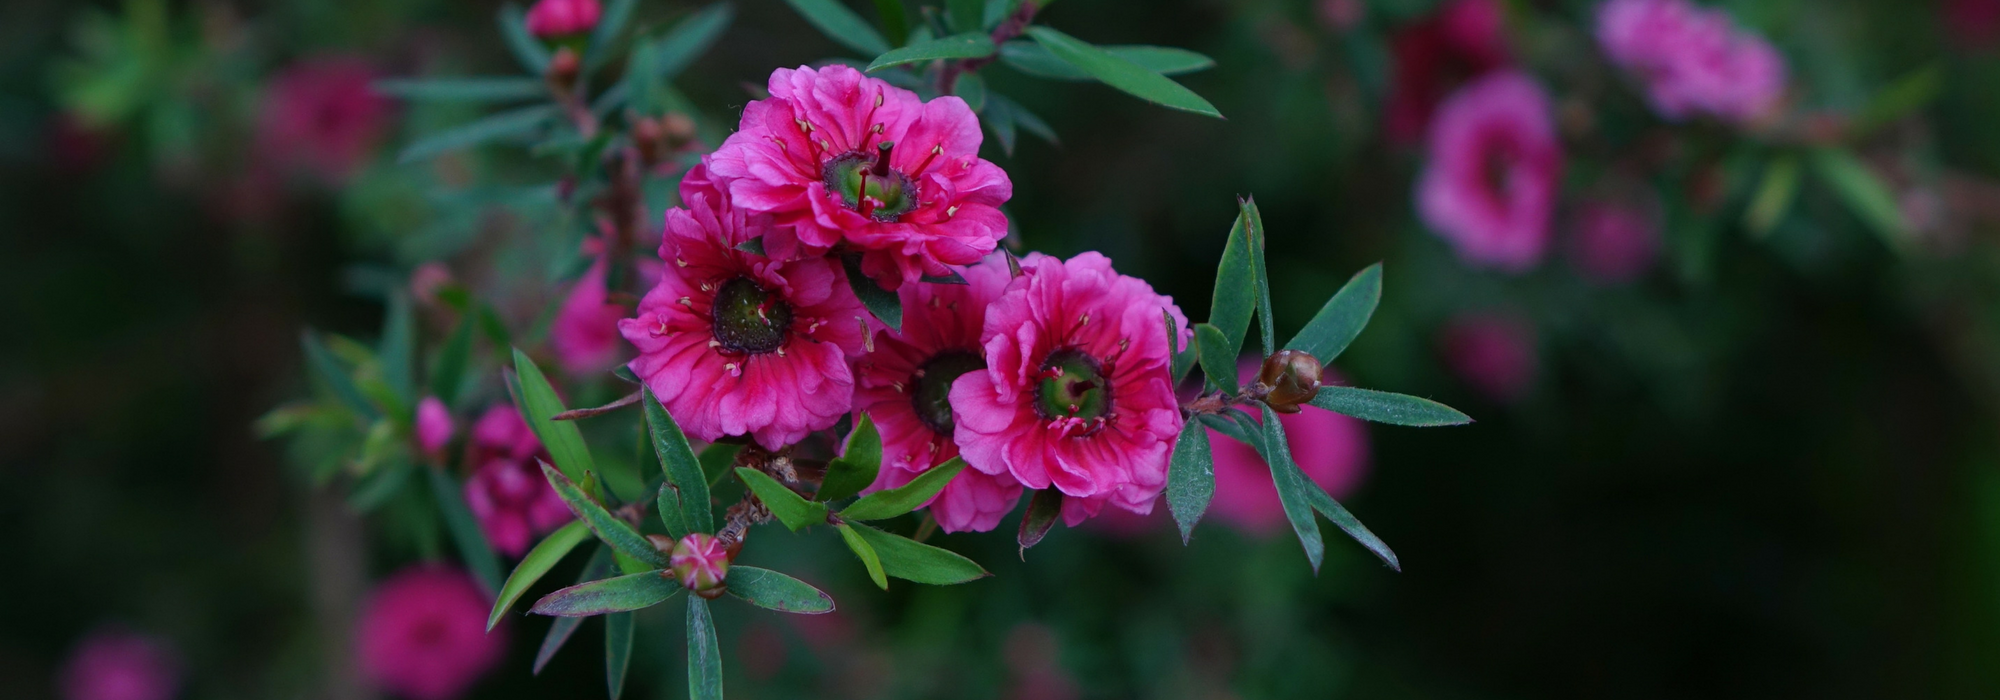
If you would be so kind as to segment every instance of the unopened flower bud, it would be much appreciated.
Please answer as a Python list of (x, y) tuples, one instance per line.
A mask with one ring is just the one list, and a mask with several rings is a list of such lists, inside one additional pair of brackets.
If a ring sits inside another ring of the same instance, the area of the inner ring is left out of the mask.
[(1320, 386), (1323, 368), (1319, 361), (1309, 353), (1295, 350), (1283, 350), (1265, 359), (1258, 376), (1258, 382), (1270, 388), (1264, 400), (1273, 410), (1282, 413), (1297, 413), (1301, 405), (1313, 399)]
[(441, 455), (444, 448), (449, 442), (454, 431), (454, 424), (448, 409), (441, 400), (434, 396), (427, 396), (418, 405), (415, 417), (415, 429), (418, 445), (424, 456), (435, 459)]
[(582, 61), (578, 53), (572, 48), (566, 46), (557, 49), (549, 61), (546, 71), (545, 77), (551, 89), (561, 94), (567, 94), (577, 85), (582, 69)]
[(709, 599), (717, 598), (726, 591), (725, 581), (730, 564), (731, 555), (724, 543), (709, 534), (695, 533), (682, 538), (675, 546), (669, 558), (670, 565), (676, 579), (696, 595)]
[(526, 24), (530, 33), (541, 39), (549, 40), (580, 36), (593, 30), (601, 18), (601, 6), (598, 0), (540, 0), (531, 7), (526, 16)]
[(669, 149), (665, 141), (664, 130), (659, 120), (648, 117), (639, 117), (632, 122), (631, 138), (644, 164), (650, 166), (659, 163), (665, 156)]

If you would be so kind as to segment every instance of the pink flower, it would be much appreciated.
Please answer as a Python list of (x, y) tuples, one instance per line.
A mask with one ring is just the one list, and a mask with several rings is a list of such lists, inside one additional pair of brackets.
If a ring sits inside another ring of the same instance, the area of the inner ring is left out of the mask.
[(1418, 184), (1417, 205), (1423, 221), (1456, 247), (1459, 255), (1467, 264), (1517, 272), (1531, 268), (1543, 257), (1559, 186), (1563, 155), (1552, 122), (1549, 100), (1539, 85), (1522, 73), (1507, 71), (1485, 77), (1452, 95), (1441, 107), (1430, 137), (1430, 161)]
[[(875, 349), (859, 360), (855, 410), (869, 415), (883, 435), (883, 466), (869, 492), (902, 486), (920, 474), (960, 454), (953, 438), (955, 426), (950, 396), (956, 378), (986, 368), (980, 345), (988, 306), (1005, 292), (1012, 280), (1006, 262), (995, 255), (962, 271), (968, 285), (923, 283), (905, 285), (898, 291), (904, 311), (903, 332), (883, 334), (875, 340)], [(1010, 476), (963, 469), (928, 505), (943, 531), (991, 531), (1017, 503), (1022, 487)]]
[(1107, 502), (1137, 513), (1149, 513), (1165, 482), (1168, 454), (1182, 422), (1170, 375), (1170, 357), (1163, 313), (1173, 318), (1183, 337), (1192, 336), (1180, 309), (1141, 280), (1117, 274), (1106, 257), (1091, 251), (1065, 261), (1036, 254), (1023, 262), (1024, 273), (988, 309), (982, 333), (986, 370), (965, 373), (955, 381), (949, 398), (955, 414), (955, 436), (963, 457), (973, 469), (994, 476), (1008, 474), (1030, 489), (1058, 488), (1065, 496), (1062, 515), (1071, 527), (1098, 513)]
[(1989, 47), (2000, 42), (2000, 0), (1946, 0), (1942, 13), (1945, 27), (1950, 36), (1962, 46), (1977, 48)]
[(1650, 102), (1661, 116), (1675, 120), (1703, 114), (1738, 123), (1751, 122), (1772, 112), (1784, 91), (1787, 78), (1783, 57), (1763, 38), (1740, 30), (1724, 10), (1706, 9), (1683, 0), (1611, 0), (1600, 7), (1596, 29), (1598, 41), (1612, 62), (1635, 74), (1645, 84)]
[(1407, 145), (1419, 141), (1427, 130), (1437, 105), (1456, 86), (1506, 65), (1511, 61), (1504, 31), (1504, 11), (1498, 0), (1453, 0), (1445, 4), (1435, 16), (1400, 30), (1392, 40), (1393, 72), (1384, 125), (1391, 140)]
[(998, 207), (1012, 197), (1011, 182), (999, 167), (976, 156), (983, 137), (976, 117), (960, 98), (947, 96), (924, 103), (917, 95), (839, 64), (822, 68), (778, 69), (769, 79), (770, 98), (751, 102), (744, 110), (739, 131), (727, 138), (709, 162), (715, 178), (727, 188), (738, 207), (774, 215), (777, 235), (765, 241), (766, 250), (779, 258), (819, 254), (838, 244), (862, 252), (862, 271), (889, 290), (926, 275), (947, 276), (950, 266), (972, 264), (994, 250), (1009, 228)]
[(1537, 350), (1534, 329), (1514, 316), (1488, 313), (1463, 315), (1450, 321), (1440, 333), (1440, 343), (1448, 367), (1480, 394), (1497, 403), (1515, 403), (1524, 398), (1533, 389), (1537, 373)]
[(170, 650), (157, 638), (118, 629), (104, 629), (93, 633), (80, 643), (67, 662), (59, 680), (65, 700), (169, 700), (175, 696), (180, 682), (179, 664)]
[[(1359, 420), (1309, 405), (1299, 413), (1279, 415), (1293, 459), (1312, 480), (1337, 499), (1346, 497), (1359, 485), (1367, 470), (1368, 442), (1365, 425)], [(1268, 465), (1251, 447), (1212, 430), (1209, 433), (1217, 488), (1209, 512), (1238, 530), (1255, 536), (1268, 536), (1287, 529), (1287, 520)]]
[(537, 461), (548, 461), (550, 457), (519, 412), (512, 406), (499, 405), (488, 409), (472, 427), (465, 463), (474, 471), (463, 488), (467, 504), (495, 550), (510, 556), (521, 556), (537, 536), (554, 530), (573, 519), (568, 507), (547, 483)]
[(331, 181), (343, 181), (366, 163), (388, 128), (393, 103), (370, 88), (377, 74), (365, 59), (356, 56), (328, 55), (303, 60), (279, 73), (266, 88), (257, 124), (256, 144), (261, 158), (274, 165), (315, 175)]
[(376, 588), (364, 605), (356, 629), (357, 656), (362, 672), (384, 690), (414, 700), (446, 700), (460, 696), (503, 659), (507, 647), (504, 627), (489, 634), (485, 625), (490, 601), (469, 575), (459, 570), (432, 564), (420, 564), (403, 569)]
[(530, 33), (541, 39), (552, 39), (578, 35), (591, 31), (598, 24), (601, 14), (601, 7), (598, 0), (540, 0), (531, 7), (526, 16), (526, 24)]
[(825, 258), (784, 261), (738, 250), (737, 245), (772, 231), (768, 218), (731, 205), (730, 197), (709, 181), (706, 164), (689, 171), (680, 190), (685, 207), (668, 211), (660, 256), (665, 263), (661, 280), (640, 302), (637, 317), (619, 322), (620, 333), (639, 350), (631, 365), (688, 435), (711, 442), (728, 435), (753, 435), (762, 446), (775, 450), (832, 425), (852, 407), (853, 380), (847, 357), (859, 353), (870, 331), (867, 312), (856, 299), (837, 264)]
[(1628, 283), (1643, 275), (1652, 267), (1659, 253), (1658, 203), (1649, 195), (1642, 205), (1608, 199), (1589, 202), (1579, 206), (1574, 215), (1574, 229), (1570, 247), (1572, 263), (1589, 281), (1608, 286)]
[[(551, 346), (565, 371), (575, 376), (608, 370), (618, 364), (625, 349), (617, 326), (629, 313), (624, 305), (609, 301), (606, 291), (607, 261), (598, 238), (586, 241), (586, 251), (599, 257), (572, 287), (551, 327)], [(650, 287), (658, 283), (660, 266), (657, 260), (638, 260), (636, 266), (641, 286)]]
[(418, 405), (415, 417), (416, 436), (419, 448), (427, 456), (435, 458), (449, 442), (455, 429), (449, 410), (440, 399), (434, 396), (426, 396)]

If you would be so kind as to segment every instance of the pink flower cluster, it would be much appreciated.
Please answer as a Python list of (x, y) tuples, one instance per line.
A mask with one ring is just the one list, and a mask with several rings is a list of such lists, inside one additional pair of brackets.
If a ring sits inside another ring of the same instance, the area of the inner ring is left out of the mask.
[(66, 700), (171, 700), (177, 693), (180, 683), (180, 666), (172, 650), (157, 638), (116, 628), (97, 631), (80, 643), (66, 664), (60, 678), (62, 697)]
[(1726, 11), (1702, 8), (1685, 0), (1609, 0), (1598, 12), (1596, 32), (1600, 45), (1612, 61), (1636, 75), (1645, 86), (1654, 109), (1663, 117), (1678, 120), (1701, 114), (1736, 123), (1748, 123), (1772, 113), (1784, 91), (1788, 74), (1782, 56), (1763, 38), (1738, 28)]
[[(991, 530), (1017, 502), (1023, 489), (1058, 489), (1065, 495), (1064, 518), (1073, 525), (1110, 505), (1148, 513), (1164, 484), (1168, 451), (1182, 424), (1170, 377), (1165, 318), (1172, 317), (1185, 345), (1191, 333), (1179, 309), (1141, 280), (1116, 274), (1107, 258), (1090, 252), (1068, 260), (1031, 254), (1016, 273), (997, 248), (1009, 227), (999, 207), (1012, 196), (1007, 173), (977, 155), (982, 138), (975, 114), (956, 96), (930, 100), (839, 65), (777, 70), (769, 81), (770, 97), (747, 105), (737, 132), (682, 180), (681, 206), (668, 212), (659, 253), (663, 275), (618, 330), (639, 354), (629, 365), (688, 434), (703, 441), (746, 435), (770, 450), (795, 443), (855, 412), (871, 416), (884, 438), (884, 464), (872, 490), (895, 487), (957, 456), (969, 465), (928, 505), (945, 531)], [(903, 309), (900, 330), (892, 330), (869, 312), (849, 286), (850, 268), (897, 295)]]
[(1489, 75), (1456, 92), (1440, 107), (1430, 137), (1430, 163), (1418, 182), (1417, 207), (1422, 220), (1453, 245), (1466, 264), (1519, 273), (1535, 266), (1545, 254), (1560, 187), (1563, 155), (1554, 125), (1549, 98), (1540, 85), (1524, 73), (1505, 71)]
[(356, 656), (362, 673), (384, 690), (411, 700), (449, 700), (460, 696), (503, 659), (507, 646), (505, 628), (487, 632), (486, 619), (491, 601), (466, 572), (437, 565), (420, 564), (402, 570), (381, 584), (364, 604), (355, 631)]
[(473, 471), (463, 488), (466, 502), (494, 549), (509, 556), (521, 556), (537, 536), (554, 530), (573, 519), (570, 510), (544, 478), (536, 461), (551, 459), (516, 408), (503, 405), (489, 408), (472, 427), (464, 463)]
[(525, 20), (528, 31), (538, 38), (551, 39), (581, 35), (594, 29), (600, 19), (602, 9), (599, 0), (540, 0), (529, 9)]

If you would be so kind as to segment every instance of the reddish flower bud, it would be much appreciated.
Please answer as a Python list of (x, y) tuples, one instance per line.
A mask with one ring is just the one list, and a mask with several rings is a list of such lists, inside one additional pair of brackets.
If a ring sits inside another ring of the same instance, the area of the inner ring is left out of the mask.
[(426, 457), (434, 459), (441, 455), (444, 448), (449, 442), (455, 430), (454, 423), (449, 410), (440, 399), (434, 396), (426, 396), (418, 405), (415, 418), (416, 437), (420, 449)]
[(553, 39), (581, 35), (594, 29), (601, 17), (601, 6), (598, 0), (540, 0), (527, 13), (526, 22), (529, 32), (542, 39)]
[(1265, 359), (1257, 380), (1270, 389), (1263, 400), (1275, 411), (1282, 413), (1297, 413), (1300, 405), (1309, 402), (1316, 394), (1320, 386), (1323, 368), (1319, 361), (1309, 353), (1293, 350), (1283, 350)]
[(709, 534), (695, 533), (682, 538), (674, 547), (669, 559), (675, 578), (695, 594), (708, 599), (719, 597), (726, 591), (725, 579), (730, 565), (731, 555), (724, 543)]
[(630, 137), (639, 154), (643, 163), (650, 167), (664, 159), (669, 149), (665, 141), (664, 130), (659, 120), (648, 117), (640, 117), (632, 121)]
[(572, 48), (565, 46), (557, 49), (551, 58), (546, 70), (545, 78), (551, 88), (560, 94), (567, 94), (577, 85), (582, 69), (582, 61), (578, 53)]

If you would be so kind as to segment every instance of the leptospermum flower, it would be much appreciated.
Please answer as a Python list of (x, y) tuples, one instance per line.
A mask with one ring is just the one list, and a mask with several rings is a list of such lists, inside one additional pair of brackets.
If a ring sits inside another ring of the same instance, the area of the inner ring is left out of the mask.
[(419, 402), (415, 415), (415, 432), (419, 449), (427, 457), (436, 458), (448, 444), (455, 430), (454, 424), (449, 410), (441, 400), (434, 396), (427, 396)]
[(509, 556), (521, 556), (537, 536), (554, 530), (573, 519), (572, 513), (543, 477), (537, 461), (551, 459), (516, 407), (501, 405), (489, 409), (474, 423), (467, 448), (466, 463), (473, 470), (463, 489), (466, 501), (482, 531), (496, 550)]
[(1064, 495), (1063, 518), (1071, 527), (1098, 513), (1106, 503), (1140, 514), (1149, 513), (1165, 483), (1169, 452), (1183, 422), (1172, 384), (1165, 318), (1171, 316), (1185, 344), (1192, 336), (1181, 310), (1141, 279), (1119, 275), (1105, 256), (1091, 251), (1066, 260), (1035, 254), (1023, 262), (1024, 273), (988, 308), (983, 333), (985, 369), (964, 374), (953, 385), (950, 397), (956, 420), (954, 434), (964, 459), (973, 468), (990, 475), (1008, 474), (1030, 489), (1056, 488)]
[(1596, 32), (1600, 45), (1613, 62), (1636, 75), (1645, 84), (1650, 103), (1661, 116), (1676, 120), (1703, 114), (1736, 123), (1751, 122), (1772, 112), (1786, 87), (1786, 68), (1782, 56), (1760, 36), (1740, 30), (1726, 12), (1718, 9), (1705, 9), (1684, 0), (1610, 0), (1598, 12)]
[(530, 33), (539, 38), (552, 39), (582, 35), (594, 29), (601, 17), (602, 9), (599, 0), (540, 0), (529, 9), (525, 18), (526, 26)]
[(93, 633), (80, 643), (66, 664), (59, 680), (64, 700), (171, 700), (179, 689), (180, 669), (174, 654), (162, 641), (153, 637), (119, 629), (105, 629)]
[(333, 55), (310, 58), (281, 71), (268, 85), (259, 112), (255, 142), (259, 156), (268, 164), (334, 181), (345, 180), (366, 163), (388, 127), (393, 104), (370, 87), (377, 74), (366, 60), (354, 56)]
[(1460, 90), (1441, 106), (1431, 134), (1428, 165), (1418, 184), (1417, 207), (1423, 221), (1455, 247), (1461, 259), (1471, 265), (1517, 272), (1531, 268), (1544, 257), (1562, 169), (1562, 152), (1553, 123), (1549, 99), (1540, 86), (1523, 73), (1508, 71), (1491, 75)]
[(1534, 329), (1523, 320), (1503, 313), (1481, 312), (1460, 315), (1447, 323), (1440, 333), (1439, 342), (1448, 367), (1479, 394), (1497, 403), (1514, 403), (1524, 399), (1533, 388), (1538, 374), (1537, 344)]
[(830, 427), (851, 409), (854, 383), (847, 358), (860, 352), (871, 330), (867, 313), (851, 290), (837, 264), (826, 258), (782, 260), (740, 250), (737, 246), (772, 231), (770, 217), (733, 205), (730, 196), (708, 179), (707, 164), (691, 170), (680, 187), (685, 207), (669, 210), (659, 254), (663, 261), (661, 281), (642, 298), (636, 317), (619, 322), (620, 333), (639, 350), (629, 368), (648, 385), (685, 432), (705, 442), (732, 435), (753, 435), (758, 443), (773, 451), (803, 439), (810, 432)]
[[(558, 361), (568, 373), (580, 375), (603, 371), (617, 365), (626, 346), (621, 341), (618, 324), (628, 314), (626, 306), (608, 300), (606, 288), (609, 261), (602, 254), (602, 242), (594, 238), (586, 242), (586, 253), (599, 255), (583, 276), (574, 283), (551, 326), (551, 345)], [(659, 280), (659, 263), (655, 260), (639, 260), (635, 266), (642, 287), (650, 288)]]
[(363, 674), (383, 689), (411, 700), (447, 700), (458, 697), (503, 659), (507, 647), (505, 627), (488, 632), (485, 625), (490, 601), (468, 574), (454, 568), (420, 564), (400, 571), (381, 584), (365, 602), (355, 630), (357, 657)]
[(1610, 286), (1631, 282), (1646, 273), (1657, 259), (1660, 245), (1658, 202), (1648, 194), (1643, 200), (1634, 202), (1606, 199), (1590, 201), (1579, 205), (1573, 215), (1573, 229), (1568, 246), (1572, 263), (1585, 278), (1596, 284)]
[(948, 276), (952, 266), (970, 265), (994, 250), (1009, 225), (998, 207), (1011, 198), (1012, 186), (1004, 170), (977, 156), (982, 136), (977, 118), (960, 97), (944, 96), (925, 103), (914, 93), (865, 76), (849, 66), (833, 65), (822, 68), (778, 69), (767, 83), (771, 97), (747, 104), (738, 130), (711, 157), (712, 176), (728, 190), (737, 207), (774, 215), (774, 236), (765, 241), (765, 249), (777, 257), (816, 255), (837, 247), (860, 252), (863, 272), (889, 290), (928, 276)]
[(1440, 102), (1456, 87), (1507, 65), (1511, 59), (1504, 31), (1504, 11), (1498, 0), (1452, 0), (1441, 6), (1433, 17), (1398, 30), (1391, 43), (1393, 71), (1385, 111), (1385, 131), (1392, 141), (1406, 145), (1422, 140)]
[[(963, 374), (986, 369), (981, 342), (987, 307), (1004, 293), (1012, 279), (1006, 262), (995, 255), (962, 271), (967, 284), (911, 284), (898, 290), (905, 316), (901, 333), (884, 333), (875, 339), (875, 349), (859, 359), (855, 409), (870, 416), (884, 439), (882, 467), (869, 492), (904, 485), (922, 473), (960, 454), (953, 440), (955, 424), (950, 397), (954, 382)], [(1016, 504), (1022, 488), (1010, 473), (991, 474), (968, 468), (962, 471), (927, 504), (940, 527), (947, 532), (992, 530)]]

